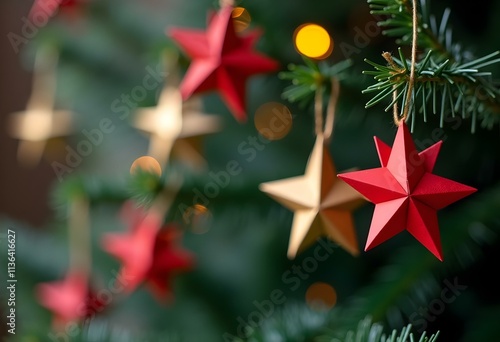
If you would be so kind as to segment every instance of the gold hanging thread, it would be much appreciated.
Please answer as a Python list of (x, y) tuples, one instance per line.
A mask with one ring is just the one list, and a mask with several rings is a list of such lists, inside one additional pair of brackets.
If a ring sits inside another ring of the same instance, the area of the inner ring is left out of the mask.
[(91, 271), (92, 258), (91, 253), (91, 238), (89, 214), (89, 203), (87, 198), (78, 196), (70, 202), (69, 212), (68, 235), (70, 249), (69, 264), (70, 273), (74, 272), (88, 276)]
[[(415, 73), (416, 57), (417, 47), (418, 27), (417, 4), (416, 0), (413, 0), (412, 16), (413, 24), (412, 50), (411, 53), (410, 78), (409, 82), (402, 115), (400, 117), (398, 112), (397, 103), (394, 104), (394, 111), (393, 115), (395, 124), (398, 126), (404, 121), (406, 121), (409, 115), (410, 104), (414, 86), (415, 80)], [(397, 99), (397, 90), (395, 89), (393, 93), (393, 100)]]
[(315, 95), (315, 101), (314, 105), (315, 111), (315, 131), (316, 135), (322, 135), (327, 142), (331, 137), (333, 133), (333, 129), (335, 120), (335, 115), (340, 89), (340, 85), (338, 79), (331, 77), (331, 92), (326, 112), (326, 117), (323, 121), (323, 90), (321, 86), (318, 86)]
[(325, 119), (323, 119), (323, 88), (318, 84), (315, 95), (314, 111), (316, 140), (312, 151), (310, 155), (303, 175), (269, 182), (261, 183), (259, 189), (285, 207), (294, 212), (294, 216), (291, 229), (287, 254), (289, 259), (295, 258), (297, 254), (305, 250), (317, 241), (319, 237), (326, 236), (354, 256), (358, 255), (359, 251), (352, 213), (354, 209), (363, 204), (365, 200), (358, 192), (335, 176), (338, 173), (328, 150), (328, 140), (332, 136), (335, 118), (335, 110), (339, 94), (339, 81), (332, 77), (332, 86)]

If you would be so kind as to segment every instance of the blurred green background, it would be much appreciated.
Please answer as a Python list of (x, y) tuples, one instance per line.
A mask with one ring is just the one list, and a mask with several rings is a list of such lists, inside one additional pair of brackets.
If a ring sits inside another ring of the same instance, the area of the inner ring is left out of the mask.
[[(313, 247), (291, 261), (285, 257), (293, 214), (258, 190), (258, 183), (301, 175), (314, 142), (312, 108), (301, 108), (282, 99), (281, 94), (289, 84), (274, 74), (255, 76), (248, 84), (248, 123), (238, 123), (215, 92), (203, 96), (205, 110), (224, 119), (224, 131), (203, 138), (203, 150), (210, 169), (200, 172), (187, 171), (173, 161), (170, 168), (183, 170), (186, 180), (168, 217), (185, 228), (183, 245), (197, 255), (196, 270), (176, 277), (173, 304), (158, 303), (143, 286), (129, 297), (116, 299), (91, 325), (87, 339), (98, 341), (108, 332), (115, 341), (223, 341), (223, 333), (235, 334), (241, 317), (245, 320), (256, 310), (255, 302), (267, 301), (274, 289), (282, 290), (287, 299), (256, 332), (254, 339), (268, 341), (315, 341), (317, 337), (355, 326), (367, 314), (391, 329), (413, 323), (417, 329), (423, 327), (418, 308), (430, 308), (446, 286), (444, 281), (457, 282), (468, 287), (432, 319), (424, 319), (427, 332), (441, 331), (441, 341), (496, 341), (499, 335), (500, 299), (495, 280), (499, 260), (500, 150), (498, 126), (471, 134), (469, 119), (446, 122), (441, 135), (445, 139), (434, 173), (477, 188), (479, 192), (439, 212), (445, 262), (436, 260), (406, 232), (355, 258), (339, 248), (295, 287), (285, 281), (285, 274), (312, 256)], [(31, 3), (6, 0), (0, 5), (2, 21), (1, 87), (0, 196), (1, 230), (14, 229), (17, 233), (17, 287), (18, 324), (16, 337), (6, 341), (48, 341), (52, 315), (35, 301), (34, 285), (63, 277), (68, 259), (64, 189), (76, 178), (82, 179), (91, 199), (93, 278), (98, 289), (106, 285), (120, 265), (100, 248), (102, 233), (124, 229), (116, 216), (123, 201), (131, 196), (129, 168), (134, 160), (147, 152), (147, 138), (113, 112), (112, 103), (141, 83), (149, 67), (156, 68), (163, 48), (176, 48), (164, 32), (170, 26), (206, 28), (207, 13), (218, 5), (215, 1), (147, 0), (98, 0), (89, 2), (75, 18), (59, 13), (47, 26), (40, 28), (16, 54), (7, 37), (9, 32), (21, 33)], [(365, 0), (309, 1), (257, 0), (238, 3), (249, 11), (253, 26), (264, 30), (257, 49), (278, 60), (284, 72), (290, 63), (303, 63), (293, 46), (293, 31), (301, 24), (311, 22), (324, 26), (336, 43), (329, 64), (352, 58), (351, 76), (343, 81), (330, 151), (339, 172), (354, 167), (362, 169), (379, 166), (373, 135), (392, 145), (395, 129), (391, 114), (383, 111), (383, 104), (367, 110), (363, 106), (371, 97), (360, 92), (373, 81), (361, 71), (371, 69), (364, 61), (365, 57), (382, 64), (382, 51), (398, 52), (396, 43), (380, 34), (372, 37), (365, 34), (374, 21)], [(29, 170), (18, 164), (15, 157), (17, 142), (8, 136), (5, 122), (8, 113), (23, 109), (30, 92), (32, 67), (37, 46), (52, 44), (59, 48), (57, 100), (60, 106), (74, 110), (77, 129), (75, 135), (54, 143), (40, 166)], [(498, 49), (500, 3), (487, 0), (469, 1), (433, 1), (430, 9), (439, 17), (445, 7), (450, 7), (454, 39), (479, 57)], [(292, 132), (283, 139), (266, 144), (250, 163), (238, 150), (238, 145), (258, 135), (252, 117), (259, 106), (272, 100), (288, 105), (294, 118)], [(202, 189), (209, 180), (208, 171), (219, 172), (232, 160), (237, 160), (244, 170), (208, 204), (211, 216), (198, 222), (208, 232), (201, 234), (182, 220), (181, 204), (193, 205), (194, 189)], [(117, 128), (61, 183), (52, 170), (51, 162), (63, 159), (65, 145), (74, 146), (84, 138), (80, 131), (96, 128), (103, 117), (110, 117)], [(312, 310), (306, 305), (305, 292), (315, 282), (327, 282), (337, 291), (337, 304), (330, 312)], [(428, 147), (434, 130), (439, 127), (439, 117), (431, 116), (426, 124), (418, 117), (413, 136), (420, 148)], [(354, 212), (360, 248), (365, 244), (374, 205), (367, 204)], [(138, 106), (154, 106), (160, 88), (151, 92)], [(3, 307), (6, 267), (2, 266), (1, 303)], [(5, 261), (5, 243), (2, 239), (2, 265)], [(500, 70), (492, 68), (493, 75), (500, 75)]]

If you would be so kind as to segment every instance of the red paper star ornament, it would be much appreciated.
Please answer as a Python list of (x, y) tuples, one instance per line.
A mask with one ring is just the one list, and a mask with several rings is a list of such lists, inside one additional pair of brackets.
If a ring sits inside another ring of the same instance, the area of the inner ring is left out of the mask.
[(171, 28), (167, 33), (184, 51), (192, 60), (190, 65), (180, 85), (180, 90), (184, 100), (190, 98), (193, 94), (217, 90), (236, 119), (241, 122), (246, 120), (246, 82), (253, 75), (272, 72), (278, 69), (278, 62), (254, 51), (254, 46), (260, 36), (260, 32), (254, 31), (240, 37), (235, 31), (233, 20), (231, 16), (232, 6), (226, 6), (213, 16), (206, 31), (189, 29)]
[(407, 126), (404, 122), (399, 126), (392, 149), (387, 145), (375, 137), (375, 143), (382, 167), (366, 170), (346, 173), (337, 175), (373, 203), (375, 207), (368, 237), (365, 248), (366, 251), (393, 237), (406, 229), (435, 256), (443, 262), (443, 257), (437, 215), (437, 211), (475, 192), (476, 189), (436, 175), (432, 173), (442, 142), (442, 140), (418, 154)]
[(147, 284), (158, 299), (164, 301), (172, 296), (170, 283), (174, 275), (191, 270), (194, 265), (194, 256), (179, 245), (180, 233), (175, 226), (168, 226), (162, 227), (162, 217), (154, 212), (149, 212), (145, 215), (140, 208), (134, 208), (135, 212), (130, 213), (126, 216), (132, 219), (133, 225), (128, 233), (110, 233), (104, 236), (102, 243), (105, 250), (121, 261), (122, 265), (119, 275), (119, 279), (124, 279), (124, 291), (129, 294), (143, 283)]
[(42, 283), (37, 285), (35, 293), (40, 304), (54, 313), (53, 326), (55, 330), (64, 329), (66, 324), (70, 322), (79, 323), (83, 320), (93, 318), (96, 314), (104, 309), (105, 304), (95, 296), (94, 292), (90, 290), (87, 281), (87, 277), (83, 274), (76, 272), (70, 272), (63, 280), (47, 283)]
[(31, 22), (35, 22), (39, 21), (42, 17), (46, 19), (54, 16), (58, 10), (64, 10), (69, 12), (73, 12), (78, 9), (79, 5), (84, 1), (82, 0), (35, 0), (31, 8), (28, 16)]
[(180, 239), (182, 234), (176, 226), (172, 225), (167, 225), (160, 230), (156, 237), (153, 255), (154, 255), (152, 267), (148, 271), (147, 276), (151, 290), (155, 293), (158, 298), (164, 298), (168, 297), (172, 294), (171, 281), (176, 275), (185, 272), (191, 271), (194, 266), (194, 257), (192, 253), (182, 248), (179, 244)]

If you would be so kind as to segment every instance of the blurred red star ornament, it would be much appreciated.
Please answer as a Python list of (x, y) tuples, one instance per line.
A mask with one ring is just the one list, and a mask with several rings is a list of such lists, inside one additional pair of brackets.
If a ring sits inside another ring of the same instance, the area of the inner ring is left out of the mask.
[(338, 176), (372, 202), (375, 206), (365, 250), (368, 250), (391, 238), (406, 229), (439, 260), (443, 262), (443, 257), (437, 215), (437, 211), (475, 192), (476, 189), (436, 175), (432, 173), (442, 142), (442, 140), (418, 154), (407, 126), (403, 121), (399, 126), (392, 148), (375, 137), (375, 143), (381, 164), (380, 168), (344, 173)]
[(125, 233), (110, 233), (104, 236), (102, 243), (103, 249), (121, 261), (122, 265), (118, 278), (123, 280), (125, 293), (130, 293), (143, 283), (147, 284), (157, 298), (161, 301), (171, 299), (172, 294), (171, 281), (176, 274), (192, 270), (194, 266), (194, 255), (179, 245), (181, 233), (175, 225), (162, 226), (162, 216), (154, 212), (142, 213), (141, 208), (134, 208), (132, 213), (126, 213), (133, 223), (129, 232)]
[(180, 90), (184, 100), (190, 98), (193, 94), (217, 90), (236, 119), (241, 122), (246, 121), (246, 82), (253, 75), (272, 72), (278, 69), (278, 63), (274, 60), (256, 52), (253, 48), (261, 34), (259, 31), (252, 31), (240, 37), (235, 31), (232, 15), (233, 6), (224, 6), (219, 12), (213, 15), (206, 31), (191, 29), (170, 28), (167, 33), (185, 52), (192, 60), (190, 65), (180, 85)]
[(98, 313), (104, 310), (106, 304), (96, 296), (95, 292), (90, 289), (86, 275), (76, 272), (71, 272), (62, 280), (53, 282), (37, 284), (35, 291), (37, 299), (41, 305), (52, 311), (54, 315), (53, 326), (55, 330), (64, 329), (66, 324), (71, 322), (75, 323), (79, 323), (84, 320), (92, 319)]
[(35, 0), (30, 10), (28, 17), (31, 22), (38, 23), (41, 21), (45, 21), (49, 18), (54, 16), (59, 10), (64, 11), (71, 16), (77, 16), (77, 15), (81, 8), (81, 5), (87, 0)]

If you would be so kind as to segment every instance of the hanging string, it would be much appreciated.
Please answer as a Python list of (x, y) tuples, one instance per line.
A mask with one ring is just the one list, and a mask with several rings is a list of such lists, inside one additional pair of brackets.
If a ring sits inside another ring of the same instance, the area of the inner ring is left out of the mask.
[(32, 95), (30, 99), (28, 100), (27, 109), (33, 109), (37, 110), (41, 107), (52, 109), (54, 106), (56, 90), (57, 76), (58, 53), (54, 48), (48, 47), (42, 47), (37, 50), (33, 76)]
[(335, 117), (336, 108), (340, 90), (340, 85), (338, 79), (332, 77), (331, 82), (331, 87), (332, 87), (329, 101), (327, 109), (326, 120), (324, 132), (324, 136), (325, 140), (329, 140), (333, 134), (333, 130)]
[(331, 92), (326, 112), (325, 124), (323, 118), (323, 87), (318, 86), (315, 94), (315, 101), (314, 105), (315, 109), (315, 131), (316, 135), (322, 135), (326, 141), (330, 139), (333, 133), (333, 130), (335, 118), (335, 113), (339, 95), (340, 89), (340, 85), (338, 79), (331, 77)]
[(160, 62), (163, 66), (163, 70), (165, 74), (164, 82), (175, 87), (178, 87), (181, 81), (181, 78), (179, 70), (179, 55), (178, 51), (170, 49), (165, 49), (162, 53), (160, 58)]
[(220, 0), (219, 3), (219, 4), (221, 8), (225, 8), (227, 6), (234, 7), (235, 3), (235, 1), (233, 0)]
[(315, 94), (315, 101), (314, 106), (315, 112), (314, 110), (315, 116), (315, 131), (316, 135), (319, 135), (323, 134), (323, 90), (321, 85), (318, 85)]
[[(400, 122), (406, 121), (408, 117), (415, 80), (415, 71), (417, 48), (418, 27), (417, 6), (417, 1), (413, 0), (412, 18), (413, 20), (413, 30), (411, 58), (410, 77), (408, 85), (407, 92), (405, 99), (405, 104), (403, 110), (402, 116), (400, 118), (399, 116), (396, 103), (394, 106), (394, 123), (398, 126), (402, 123)], [(393, 98), (397, 98), (397, 93), (398, 92), (394, 91)]]
[[(162, 218), (166, 217), (170, 210), (173, 204), (182, 185), (183, 181), (182, 175), (176, 172), (174, 172), (168, 176), (168, 180), (167, 184), (150, 205), (147, 211), (147, 216), (155, 218), (161, 217)], [(162, 225), (156, 227), (159, 231), (162, 227)]]
[(91, 241), (90, 234), (89, 211), (89, 204), (87, 199), (83, 197), (77, 197), (71, 201), (69, 211), (68, 234), (70, 253), (69, 270), (88, 277), (91, 271)]

